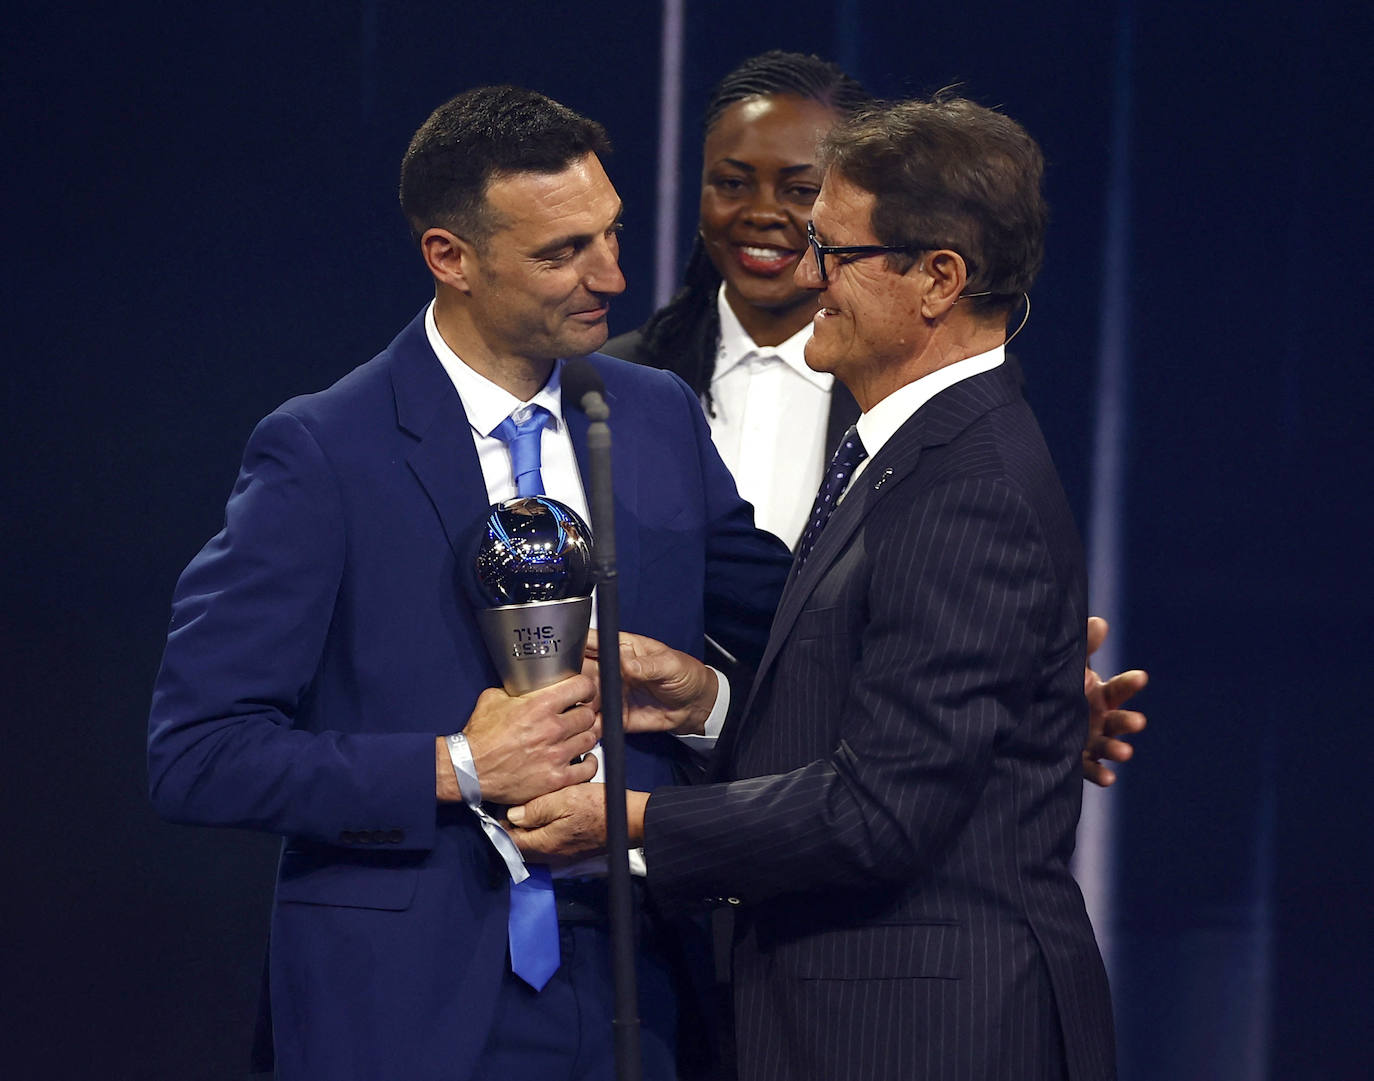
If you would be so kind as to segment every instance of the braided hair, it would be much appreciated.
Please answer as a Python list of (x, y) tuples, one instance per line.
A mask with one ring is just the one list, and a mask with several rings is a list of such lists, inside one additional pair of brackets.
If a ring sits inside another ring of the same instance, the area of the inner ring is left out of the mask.
[[(698, 232), (689, 254), (682, 286), (668, 304), (653, 315), (644, 326), (641, 338), (641, 353), (649, 363), (662, 367), (675, 346), (690, 338), (690, 355), (677, 371), (711, 408), (709, 386), (714, 367), (720, 328), (716, 300), (722, 277), (710, 260)], [(820, 103), (846, 117), (873, 103), (872, 95), (837, 65), (813, 55), (773, 50), (745, 60), (715, 86), (705, 112), (703, 135), (709, 134), (726, 110), (740, 101), (759, 96), (789, 94)]]

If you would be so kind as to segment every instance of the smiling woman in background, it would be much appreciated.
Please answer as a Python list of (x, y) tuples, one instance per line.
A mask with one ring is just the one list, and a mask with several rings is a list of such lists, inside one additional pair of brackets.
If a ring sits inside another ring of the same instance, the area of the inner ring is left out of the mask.
[(841, 118), (869, 105), (872, 96), (835, 64), (802, 54), (772, 51), (745, 61), (717, 85), (707, 107), (699, 230), (679, 293), (638, 331), (612, 339), (602, 351), (677, 373), (701, 396), (715, 444), (735, 477), (741, 495), (755, 506), (757, 523), (795, 548), (833, 446), (860, 412), (851, 395), (828, 374), (810, 371), (802, 356), (817, 306), (816, 293), (796, 287), (792, 273), (807, 249), (806, 228), (821, 179), (816, 160), (817, 141)]

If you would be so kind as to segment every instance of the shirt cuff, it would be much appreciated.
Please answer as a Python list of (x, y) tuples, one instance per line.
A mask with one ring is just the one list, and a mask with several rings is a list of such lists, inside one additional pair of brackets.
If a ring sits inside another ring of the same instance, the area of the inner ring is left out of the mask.
[(718, 681), (718, 691), (714, 705), (705, 723), (703, 734), (691, 734), (675, 733), (676, 737), (693, 750), (703, 753), (713, 750), (724, 724), (729, 707), (731, 694), (729, 681), (720, 670), (708, 665), (716, 673)]

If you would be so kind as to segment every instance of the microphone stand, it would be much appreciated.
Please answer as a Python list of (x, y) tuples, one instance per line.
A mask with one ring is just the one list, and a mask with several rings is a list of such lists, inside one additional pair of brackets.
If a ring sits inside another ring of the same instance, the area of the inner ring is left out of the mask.
[(639, 1081), (642, 1076), (634, 940), (635, 914), (631, 886), (626, 799), (626, 772), (622, 704), (622, 683), (618, 652), (619, 615), (611, 467), (611, 432), (606, 422), (610, 413), (602, 394), (590, 389), (581, 399), (589, 420), (588, 439), (597, 598), (598, 639), (601, 645), (599, 663), (607, 825), (608, 892), (615, 999), (613, 1026), (617, 1081)]

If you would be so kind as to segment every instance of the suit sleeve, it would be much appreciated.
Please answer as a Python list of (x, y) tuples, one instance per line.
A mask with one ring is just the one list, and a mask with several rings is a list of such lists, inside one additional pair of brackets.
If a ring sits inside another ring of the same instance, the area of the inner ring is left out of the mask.
[[(823, 758), (784, 774), (653, 793), (646, 811), (646, 855), (652, 889), (665, 902), (731, 894), (753, 904), (776, 895), (918, 875), (967, 821), (992, 769), (999, 745), (1025, 716), (1055, 588), (1051, 562), (1034, 514), (1023, 498), (1001, 481), (972, 478), (950, 482), (913, 500), (893, 491), (857, 542), (871, 547), (857, 665), (849, 675), (847, 697), (832, 750)], [(830, 719), (768, 715), (769, 726), (830, 724)], [(773, 728), (771, 738), (785, 743), (786, 732)]]
[(344, 831), (378, 831), (396, 848), (429, 848), (434, 841), (434, 733), (349, 734), (297, 727), (297, 718), (317, 679), (343, 570), (347, 540), (337, 479), (314, 437), (296, 417), (279, 411), (262, 421), (250, 439), (221, 531), (192, 561), (177, 584), (166, 650), (155, 688), (149, 724), (148, 751), (150, 792), (157, 811), (173, 821), (260, 829), (315, 841), (336, 842)]

